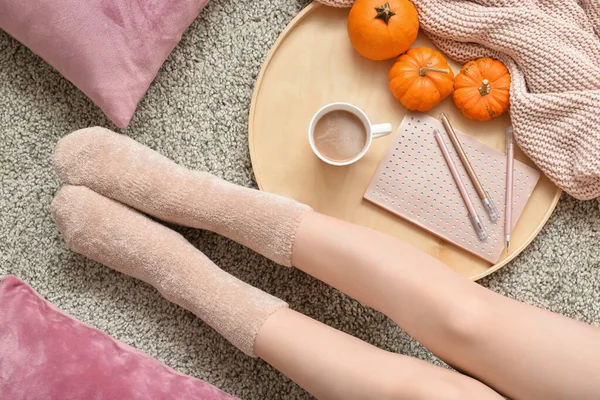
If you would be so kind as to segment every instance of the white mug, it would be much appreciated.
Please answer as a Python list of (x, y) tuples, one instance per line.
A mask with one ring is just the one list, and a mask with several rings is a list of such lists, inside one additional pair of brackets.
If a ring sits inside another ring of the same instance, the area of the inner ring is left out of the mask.
[[(373, 140), (374, 139), (385, 136), (392, 132), (393, 128), (390, 123), (385, 123), (373, 125), (370, 121), (365, 112), (356, 106), (349, 103), (341, 102), (336, 102), (325, 105), (315, 113), (309, 125), (308, 132), (308, 137), (311, 148), (315, 155), (323, 161), (331, 165), (338, 166), (343, 166), (351, 164), (361, 159), (367, 152)], [(321, 117), (328, 113), (340, 110), (350, 112), (360, 119), (364, 126), (367, 134), (366, 144), (360, 153), (350, 160), (340, 161), (331, 160), (321, 154), (315, 145), (314, 136), (314, 130), (317, 123)]]

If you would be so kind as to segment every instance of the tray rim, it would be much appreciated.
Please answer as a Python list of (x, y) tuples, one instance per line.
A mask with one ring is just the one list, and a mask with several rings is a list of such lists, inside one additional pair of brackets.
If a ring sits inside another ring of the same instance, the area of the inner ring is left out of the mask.
[[(297, 14), (288, 24), (280, 34), (268, 53), (262, 65), (253, 90), (248, 120), (248, 141), (251, 164), (254, 166), (256, 157), (254, 145), (254, 117), (257, 100), (261, 89), (263, 79), (277, 50), (290, 33), (308, 14), (321, 7), (327, 7), (315, 1), (313, 1)], [(559, 201), (563, 191), (552, 182), (555, 188), (555, 193), (549, 208), (544, 215), (541, 223), (535, 228), (524, 242), (504, 260), (492, 265), (484, 271), (478, 274), (468, 277), (471, 281), (476, 281), (489, 275), (504, 267), (524, 251), (538, 235), (543, 228), (545, 226)], [(263, 190), (262, 178), (255, 173), (253, 167), (253, 173), (259, 189)], [(536, 165), (535, 168), (544, 176), (543, 172)]]

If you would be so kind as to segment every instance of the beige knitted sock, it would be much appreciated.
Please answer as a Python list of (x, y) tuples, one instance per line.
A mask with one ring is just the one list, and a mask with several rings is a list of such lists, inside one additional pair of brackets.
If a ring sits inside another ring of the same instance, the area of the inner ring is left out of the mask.
[(144, 281), (155, 287), (167, 299), (194, 313), (247, 355), (254, 356), (254, 340), (260, 328), (269, 315), (282, 307), (287, 307), (286, 303), (239, 280), (219, 268), (176, 232), (121, 204), (80, 186), (63, 186), (52, 203), (52, 216), (70, 248), (77, 252), (116, 270)]
[(211, 230), (238, 242), (283, 265), (291, 266), (291, 254), (296, 230), (303, 216), (311, 208), (293, 200), (276, 195), (234, 185), (205, 172), (192, 171), (176, 164), (158, 153), (126, 136), (98, 127), (75, 131), (58, 142), (55, 155), (55, 166), (63, 181), (69, 184), (85, 186), (105, 196), (119, 201), (158, 218), (186, 226)]

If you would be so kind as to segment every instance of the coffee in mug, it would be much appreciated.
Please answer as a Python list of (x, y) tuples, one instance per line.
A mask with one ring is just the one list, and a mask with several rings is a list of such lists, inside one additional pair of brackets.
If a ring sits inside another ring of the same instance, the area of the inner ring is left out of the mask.
[(322, 115), (316, 123), (314, 130), (314, 142), (317, 149), (323, 156), (335, 162), (342, 162), (350, 160), (360, 154), (367, 144), (367, 130), (364, 124), (357, 116), (350, 112), (343, 110), (335, 110)]
[(373, 140), (391, 133), (392, 125), (388, 123), (372, 125), (364, 111), (352, 104), (341, 102), (326, 104), (315, 113), (310, 122), (308, 129), (308, 138), (310, 146), (315, 155), (324, 162), (336, 166), (343, 166), (351, 164), (361, 159), (367, 152)]

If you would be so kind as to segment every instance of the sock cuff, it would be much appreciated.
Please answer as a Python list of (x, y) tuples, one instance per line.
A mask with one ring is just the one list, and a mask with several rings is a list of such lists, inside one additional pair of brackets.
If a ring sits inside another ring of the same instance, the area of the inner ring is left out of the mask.
[[(233, 344), (239, 349), (247, 355), (254, 358), (258, 357), (255, 352), (255, 346), (256, 338), (260, 330), (269, 317), (273, 314), (279, 310), (283, 308), (289, 308), (289, 304), (275, 297), (271, 296), (279, 302), (274, 303), (272, 307), (269, 311), (264, 314), (264, 318), (263, 318), (258, 325), (257, 323), (251, 333), (251, 341), (246, 341), (238, 343), (230, 342)], [(266, 292), (265, 295), (269, 295)]]
[(309, 212), (313, 211), (310, 206), (300, 203), (295, 202), (294, 206), (290, 208), (291, 215), (289, 219), (288, 225), (285, 230), (287, 231), (283, 240), (285, 243), (279, 250), (284, 250), (275, 253), (271, 259), (280, 264), (287, 267), (292, 267), (292, 255), (297, 231), (305, 215)]

